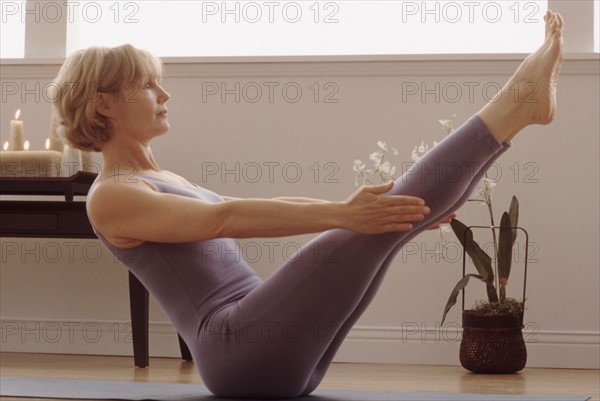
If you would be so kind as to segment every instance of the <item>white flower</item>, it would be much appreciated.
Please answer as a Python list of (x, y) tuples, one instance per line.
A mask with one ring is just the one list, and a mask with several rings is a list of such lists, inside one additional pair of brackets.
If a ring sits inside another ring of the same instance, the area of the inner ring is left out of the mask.
[(493, 188), (496, 186), (496, 182), (492, 180), (487, 177), (484, 177), (481, 182), (479, 189), (479, 194), (488, 205), (491, 203), (492, 195)]
[(411, 155), (411, 159), (412, 159), (414, 163), (416, 163), (418, 162), (420, 158), (417, 152), (417, 147), (415, 147), (412, 152)]
[(442, 223), (444, 224), (439, 224), (439, 228), (441, 247), (441, 255), (443, 259), (448, 261), (447, 256), (447, 252), (448, 246), (453, 243), (448, 239), (452, 237), (452, 233), (453, 231), (450, 224)]
[(444, 223), (443, 223), (439, 225), (440, 229), (443, 233), (447, 233), (449, 234), (453, 232), (453, 231), (450, 224)]
[(439, 123), (447, 130), (451, 129), (452, 127), (452, 120), (450, 119), (447, 119), (443, 120), (439, 120)]
[(396, 167), (392, 166), (390, 162), (389, 161), (385, 161), (379, 166), (379, 170), (384, 174), (387, 176), (393, 176), (396, 170)]
[(420, 145), (414, 147), (412, 151), (411, 156), (412, 159), (415, 163), (419, 161), (421, 157), (425, 155), (429, 150), (429, 146), (424, 143), (424, 141), (422, 141)]
[(357, 160), (354, 161), (353, 171), (360, 173), (362, 173), (365, 169), (366, 166), (365, 165), (362, 161), (357, 159)]
[(439, 122), (443, 127), (446, 131), (447, 135), (448, 135), (454, 131), (453, 120), (456, 116), (456, 114), (453, 114), (452, 118), (448, 119), (437, 120), (439, 121)]
[(353, 171), (356, 171), (355, 180), (355, 184), (358, 185), (367, 183), (372, 184), (368, 177), (372, 174), (378, 175), (383, 183), (394, 179), (394, 175), (396, 172), (396, 168), (388, 160), (384, 161), (385, 156), (389, 152), (396, 156), (399, 154), (397, 148), (389, 147), (387, 143), (383, 141), (378, 141), (377, 145), (379, 149), (371, 154), (369, 158), (373, 163), (373, 168), (368, 169), (361, 160), (354, 160)]
[(491, 193), (494, 187), (495, 189), (496, 183), (496, 182), (492, 180), (487, 177), (484, 177), (482, 180), (483, 187), (486, 193), (491, 194)]
[(382, 151), (378, 151), (373, 153), (372, 153), (369, 158), (374, 162), (376, 166), (379, 166), (381, 164), (384, 153)]

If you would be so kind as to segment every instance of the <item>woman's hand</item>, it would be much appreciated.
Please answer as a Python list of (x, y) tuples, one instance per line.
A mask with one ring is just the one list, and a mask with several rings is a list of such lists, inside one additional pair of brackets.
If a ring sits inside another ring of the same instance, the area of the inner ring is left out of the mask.
[(385, 195), (393, 187), (393, 181), (387, 184), (362, 187), (344, 202), (346, 208), (345, 227), (353, 231), (368, 234), (373, 234), (398, 231), (407, 231), (413, 228), (412, 222), (422, 221), (430, 211), (423, 199), (411, 196), (391, 195)]

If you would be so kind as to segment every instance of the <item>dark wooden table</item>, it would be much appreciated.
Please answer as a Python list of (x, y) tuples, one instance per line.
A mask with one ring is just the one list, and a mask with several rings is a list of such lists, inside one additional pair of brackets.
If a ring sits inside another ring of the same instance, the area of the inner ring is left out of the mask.
[[(79, 172), (71, 177), (0, 177), (0, 195), (64, 196), (65, 200), (48, 201), (44, 200), (0, 200), (0, 237), (66, 238), (83, 238), (92, 239), (96, 238), (86, 213), (85, 201), (74, 201), (74, 196), (85, 196), (98, 174), (94, 173)], [(149, 316), (149, 295), (147, 290), (131, 272), (129, 272), (130, 310), (131, 315), (134, 359), (136, 367), (146, 367), (149, 363), (149, 343), (148, 338)], [(178, 337), (183, 360), (192, 360), (189, 350), (183, 340)]]

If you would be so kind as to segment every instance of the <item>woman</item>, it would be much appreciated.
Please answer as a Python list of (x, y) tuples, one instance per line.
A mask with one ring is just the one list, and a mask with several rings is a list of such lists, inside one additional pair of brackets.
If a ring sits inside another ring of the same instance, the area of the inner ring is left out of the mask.
[[(134, 273), (160, 303), (187, 344), (206, 386), (217, 396), (268, 398), (308, 395), (318, 386), (345, 336), (374, 297), (395, 254), (407, 241), (451, 214), (465, 202), (489, 165), (509, 147), (509, 141), (522, 129), (531, 124), (549, 124), (555, 113), (555, 87), (562, 59), (562, 18), (549, 10), (546, 16), (546, 38), (541, 48), (527, 58), (495, 99), (420, 160), (406, 176), (390, 184), (362, 188), (342, 203), (302, 198), (238, 199), (220, 196), (158, 167), (148, 143), (169, 130), (166, 104), (170, 96), (160, 85), (161, 63), (148, 53), (126, 45), (114, 49), (94, 48), (76, 53), (66, 61), (57, 78), (60, 87), (76, 82), (58, 95), (56, 107), (69, 141), (75, 147), (103, 152), (104, 168), (88, 197), (88, 214), (102, 242)], [(287, 236), (325, 231), (303, 249), (318, 246), (321, 253), (301, 252), (263, 282), (244, 261), (213, 251), (236, 248), (232, 238)], [(418, 172), (433, 168), (443, 171), (451, 163), (453, 168), (463, 164), (469, 173), (447, 182)], [(537, 102), (526, 101), (532, 82), (537, 90)], [(514, 99), (514, 85), (519, 85), (521, 98)]]

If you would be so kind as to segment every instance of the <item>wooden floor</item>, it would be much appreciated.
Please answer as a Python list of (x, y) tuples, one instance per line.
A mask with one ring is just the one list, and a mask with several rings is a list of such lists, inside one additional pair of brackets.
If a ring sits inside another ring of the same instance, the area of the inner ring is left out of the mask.
[[(392, 391), (418, 391), (441, 392), (484, 393), (533, 395), (590, 395), (593, 401), (600, 401), (600, 370), (539, 369), (527, 368), (516, 375), (476, 375), (470, 373), (458, 366), (387, 365), (381, 364), (336, 364), (332, 365), (320, 388)], [(183, 383), (202, 383), (192, 363), (170, 358), (151, 358), (150, 367), (142, 369), (133, 367), (132, 357), (94, 356), (40, 354), (0, 353), (0, 375), (5, 376), (135, 381), (142, 382)], [(3, 400), (34, 400), (31, 398), (18, 398), (0, 397)]]

